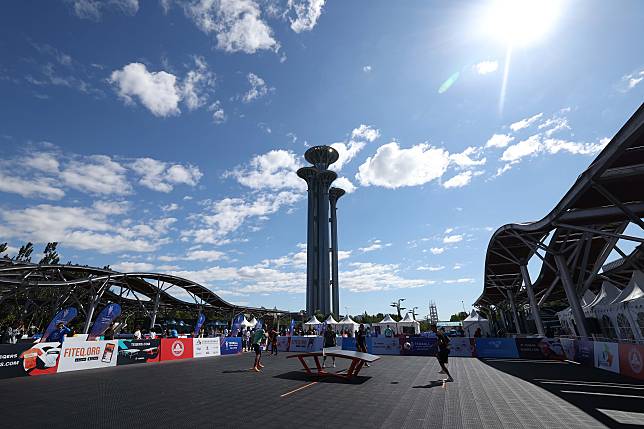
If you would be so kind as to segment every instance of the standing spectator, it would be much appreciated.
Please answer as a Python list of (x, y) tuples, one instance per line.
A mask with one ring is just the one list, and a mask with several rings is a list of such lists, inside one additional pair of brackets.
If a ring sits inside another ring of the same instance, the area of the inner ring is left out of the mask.
[(394, 336), (394, 332), (393, 331), (390, 327), (391, 326), (387, 325), (384, 331), (384, 333), (385, 337), (390, 338), (391, 338)]
[(480, 327), (478, 327), (475, 332), (474, 335), (475, 338), (478, 338), (482, 337), (482, 332)]
[(57, 329), (52, 332), (46, 340), (48, 342), (58, 342), (63, 343), (66, 335), (70, 333), (72, 331), (62, 322), (61, 322), (57, 324)]
[(274, 327), (272, 328), (271, 328), (269, 336), (271, 344), (271, 354), (278, 355), (277, 346), (278, 333)]
[[(357, 351), (365, 353), (367, 353), (366, 338), (366, 332), (363, 324), (360, 324), (357, 332), (356, 339), (356, 345)], [(371, 366), (367, 363), (365, 363), (365, 366), (367, 367)]]
[[(324, 333), (324, 348), (333, 347), (337, 346), (336, 345), (336, 335), (333, 330), (331, 325), (327, 325), (327, 329)], [(325, 367), (326, 357), (326, 353), (323, 357), (323, 368)], [(333, 367), (336, 367), (335, 357), (334, 356), (332, 357), (333, 363)]]
[(133, 338), (136, 340), (140, 340), (142, 338), (142, 334), (139, 326), (137, 326), (133, 334)]

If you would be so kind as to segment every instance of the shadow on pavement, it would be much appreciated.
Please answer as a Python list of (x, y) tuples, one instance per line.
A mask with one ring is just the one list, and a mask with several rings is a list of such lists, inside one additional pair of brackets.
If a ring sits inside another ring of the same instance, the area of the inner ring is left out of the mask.
[(543, 361), (522, 361), (514, 359), (480, 359), (483, 363), (501, 371), (536, 385), (563, 399), (609, 427), (614, 428), (644, 428), (644, 382), (602, 370), (567, 362)]
[(329, 383), (352, 384), (362, 384), (371, 379), (371, 377), (361, 376), (354, 377), (350, 380), (346, 380), (331, 376), (327, 376), (319, 377), (313, 374), (308, 374), (303, 371), (291, 371), (286, 373), (275, 375), (274, 378), (293, 380), (300, 381), (316, 381), (322, 383)]
[(429, 384), (425, 385), (412, 386), (412, 388), (425, 388), (442, 387), (444, 383), (442, 380), (438, 380), (434, 381), (431, 381)]

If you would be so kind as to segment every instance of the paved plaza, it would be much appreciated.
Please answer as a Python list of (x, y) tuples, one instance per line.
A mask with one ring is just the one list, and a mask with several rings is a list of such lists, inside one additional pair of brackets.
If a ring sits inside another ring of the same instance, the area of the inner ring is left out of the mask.
[[(449, 367), (456, 381), (443, 385), (435, 357), (384, 356), (370, 368), (364, 368), (354, 383), (325, 379), (316, 383), (305, 375), (296, 359), (285, 359), (286, 354), (265, 358), (266, 367), (262, 373), (250, 372), (253, 355), (239, 355), (145, 364), (36, 377), (28, 377), (0, 380), (0, 400), (3, 405), (3, 427), (114, 427), (286, 427), (324, 428), (328, 427), (395, 428), (562, 428), (644, 427), (644, 383), (603, 371), (565, 362), (500, 359), (451, 358)], [(337, 365), (336, 372), (346, 367)]]

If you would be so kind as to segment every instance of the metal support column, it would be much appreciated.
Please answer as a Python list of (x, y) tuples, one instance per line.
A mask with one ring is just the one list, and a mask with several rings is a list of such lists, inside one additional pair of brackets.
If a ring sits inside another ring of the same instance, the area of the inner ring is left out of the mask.
[(566, 262), (563, 256), (558, 254), (559, 255), (555, 255), (555, 260), (559, 273), (558, 273), (564, 287), (565, 292), (572, 311), (572, 313), (576, 326), (579, 331), (578, 333), (581, 337), (588, 338), (588, 332), (586, 326), (585, 316), (581, 307), (580, 302), (575, 289), (574, 284), (567, 267)]
[(510, 304), (512, 317), (515, 325), (516, 330), (518, 334), (521, 334), (521, 327), (519, 323), (518, 315), (517, 310), (515, 303), (513, 294), (508, 289), (507, 294)]
[(161, 288), (159, 284), (158, 287), (157, 292), (156, 294), (154, 303), (153, 312), (151, 316), (150, 330), (153, 330), (156, 322), (156, 318), (158, 310), (160, 300), (160, 296)]
[(332, 305), (333, 313), (336, 318), (339, 318), (339, 290), (338, 267), (338, 245), (337, 222), (337, 200), (346, 192), (343, 190), (335, 187), (330, 189), (329, 195), (330, 203), (331, 242), (332, 270)]
[(532, 314), (539, 335), (545, 336), (545, 332), (544, 330), (539, 308), (537, 304), (532, 283), (529, 274), (528, 270), (526, 265), (521, 265), (520, 268), (526, 290), (528, 296)]

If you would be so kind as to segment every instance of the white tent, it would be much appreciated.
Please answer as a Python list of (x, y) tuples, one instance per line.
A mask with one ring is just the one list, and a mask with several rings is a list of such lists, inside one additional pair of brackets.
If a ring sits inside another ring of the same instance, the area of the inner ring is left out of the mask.
[(336, 325), (339, 323), (333, 318), (334, 317), (330, 314), (325, 321), (326, 324), (329, 325)]
[(392, 318), (390, 314), (387, 314), (383, 319), (381, 322), (374, 324), (380, 327), (380, 331), (383, 336), (384, 334), (384, 330), (389, 326), (396, 334), (399, 333), (398, 322), (397, 322)]
[(322, 323), (316, 318), (315, 314), (314, 316), (312, 316), (310, 320), (305, 323), (305, 325), (319, 325)]
[(420, 324), (418, 321), (414, 320), (413, 316), (408, 312), (403, 319), (398, 323), (398, 329), (401, 334), (405, 332), (404, 328), (412, 328), (414, 334), (420, 334)]
[(257, 323), (257, 321), (254, 316), (251, 320), (252, 321), (247, 320), (245, 316), (241, 324), (242, 328), (246, 328), (248, 327), (253, 328)]
[(336, 330), (347, 330), (351, 332), (351, 336), (355, 336), (355, 332), (358, 330), (359, 324), (352, 320), (350, 316), (348, 315), (341, 320), (340, 320), (336, 326)]
[[(566, 327), (570, 332), (573, 332), (572, 318), (573, 319), (571, 306), (567, 308), (556, 313), (562, 327)], [(597, 297), (594, 293), (589, 290), (587, 290), (582, 298), (580, 303), (582, 310), (586, 313), (585, 308), (589, 306)]]
[(595, 307), (594, 312), (596, 317), (602, 321), (602, 325), (606, 324), (606, 316), (611, 321), (615, 329), (615, 333), (620, 339), (631, 340), (641, 338), (641, 333), (637, 322), (638, 316), (636, 308), (639, 302), (640, 308), (644, 303), (644, 274), (640, 271), (634, 271), (628, 284), (610, 303), (601, 303)]
[(480, 328), (483, 336), (490, 335), (490, 329), (489, 320), (483, 317), (474, 310), (473, 309), (471, 313), (467, 318), (463, 320), (463, 328), (465, 332), (467, 337), (473, 337), (477, 329)]
[(625, 297), (622, 301), (626, 309), (634, 328), (634, 337), (643, 340), (644, 338), (644, 272), (640, 271), (634, 271), (631, 281), (633, 284), (633, 289), (629, 295)]

